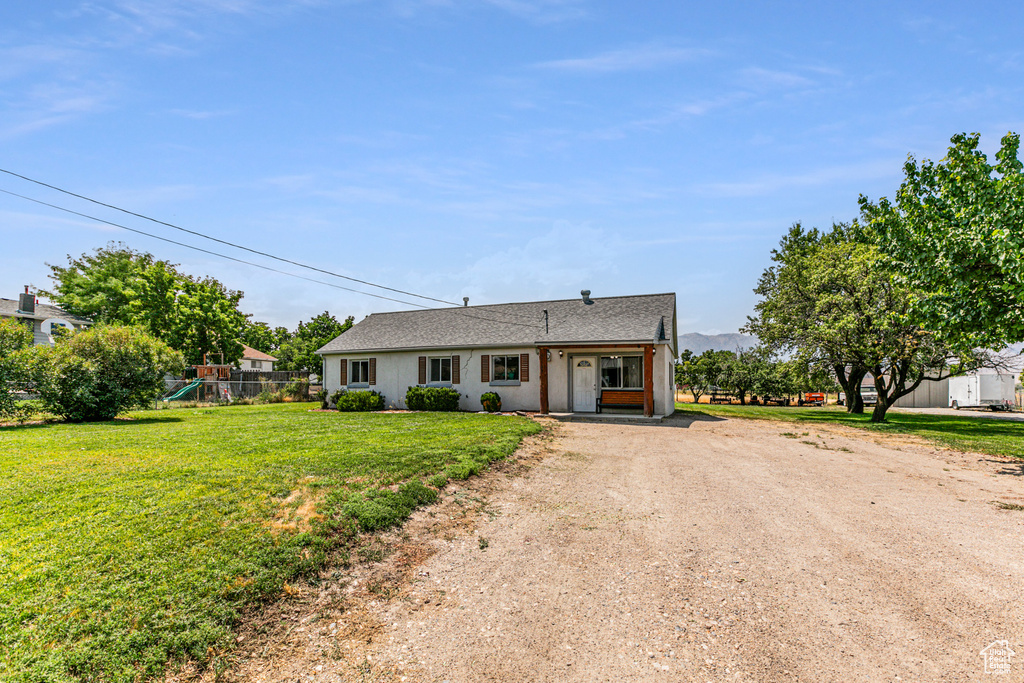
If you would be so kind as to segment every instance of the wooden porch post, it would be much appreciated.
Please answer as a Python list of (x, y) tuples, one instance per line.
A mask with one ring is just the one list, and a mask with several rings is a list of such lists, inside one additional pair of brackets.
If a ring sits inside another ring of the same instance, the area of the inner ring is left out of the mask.
[(651, 418), (654, 414), (653, 374), (653, 345), (644, 345), (644, 352), (643, 370), (644, 404), (644, 415)]
[(548, 361), (547, 357), (548, 349), (544, 347), (539, 347), (540, 373), (539, 391), (540, 395), (540, 414), (549, 414), (548, 381)]

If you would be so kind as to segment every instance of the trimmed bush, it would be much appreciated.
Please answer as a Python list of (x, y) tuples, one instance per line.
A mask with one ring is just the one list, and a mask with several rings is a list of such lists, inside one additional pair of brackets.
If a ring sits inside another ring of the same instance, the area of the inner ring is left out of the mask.
[(359, 391), (348, 391), (338, 397), (335, 403), (335, 407), (342, 412), (366, 412), (383, 410), (385, 407), (385, 397), (376, 391), (361, 390)]
[(460, 393), (449, 387), (409, 387), (406, 396), (406, 406), (409, 410), (451, 412), (459, 410), (459, 403)]
[(334, 392), (330, 394), (329, 403), (330, 404), (324, 407), (336, 407), (338, 403), (342, 396), (346, 393), (346, 389), (339, 389)]
[(481, 405), (486, 412), (499, 412), (501, 409), (501, 397), (495, 392), (487, 392), (481, 395)]
[(58, 340), (54, 347), (36, 347), (33, 372), (38, 392), (46, 409), (72, 422), (109, 420), (130, 409), (149, 406), (164, 388), (163, 378), (166, 373), (175, 374), (181, 370), (183, 363), (182, 355), (143, 330), (131, 327), (97, 325), (93, 328)]
[(321, 409), (328, 409), (330, 406), (328, 399), (328, 393), (325, 389), (321, 389), (315, 393), (314, 397), (316, 401), (320, 402), (321, 406)]

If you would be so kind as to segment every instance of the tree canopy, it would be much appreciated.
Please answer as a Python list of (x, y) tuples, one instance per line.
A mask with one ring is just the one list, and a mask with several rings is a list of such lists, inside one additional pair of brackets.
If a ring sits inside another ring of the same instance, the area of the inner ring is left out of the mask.
[(224, 363), (233, 363), (242, 356), (241, 336), (247, 318), (238, 308), (244, 293), (229, 289), (212, 277), (199, 278), (179, 272), (176, 265), (157, 259), (150, 254), (137, 252), (122, 244), (111, 243), (77, 259), (68, 256), (68, 266), (50, 265), (53, 289), (41, 293), (72, 314), (88, 317), (99, 323), (138, 326), (183, 353), (188, 363), (201, 364), (206, 353), (223, 354)]
[(298, 370), (320, 375), (322, 371), (322, 358), (314, 352), (350, 328), (354, 323), (354, 317), (350, 316), (341, 323), (327, 311), (311, 319), (308, 323), (300, 321), (296, 330), (287, 340), (283, 341), (276, 351), (278, 362), (275, 366), (282, 370)]
[(1018, 154), (1020, 137), (1012, 132), (1003, 137), (993, 165), (978, 148), (980, 137), (978, 133), (954, 135), (947, 156), (938, 163), (926, 160), (918, 164), (911, 156), (904, 166), (905, 178), (892, 203), (884, 197), (876, 202), (860, 196), (863, 225), (868, 238), (874, 241), (902, 279), (915, 291), (914, 313), (935, 336), (965, 352), (975, 348), (1001, 348), (1010, 343), (1024, 341), (1024, 176)]
[(879, 398), (871, 420), (883, 421), (889, 406), (927, 379), (937, 379), (972, 366), (975, 358), (962, 353), (956, 359), (949, 345), (920, 325), (910, 309), (916, 293), (897, 277), (875, 246), (860, 240), (856, 228), (838, 223), (830, 231), (806, 230), (796, 223), (772, 254), (775, 264), (766, 270), (754, 291), (762, 297), (745, 329), (777, 352), (793, 354), (809, 365), (831, 367), (851, 400), (847, 402), (856, 411), (861, 381), (868, 372), (873, 376)]

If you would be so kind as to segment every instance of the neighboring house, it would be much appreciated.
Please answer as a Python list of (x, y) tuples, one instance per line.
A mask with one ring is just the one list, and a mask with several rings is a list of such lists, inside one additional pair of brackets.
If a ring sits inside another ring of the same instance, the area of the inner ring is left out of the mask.
[(54, 334), (59, 334), (61, 329), (72, 330), (79, 330), (92, 325), (92, 321), (70, 314), (55, 306), (39, 303), (34, 295), (29, 293), (26, 286), (26, 291), (19, 295), (18, 301), (0, 298), (0, 318), (13, 318), (21, 320), (33, 331), (33, 344), (38, 345), (53, 345)]
[(250, 370), (273, 371), (276, 358), (270, 355), (243, 344), (243, 354), (238, 366), (243, 370)]
[(388, 404), (405, 408), (405, 393), (410, 386), (450, 386), (463, 394), (459, 406), (465, 410), (481, 410), (480, 395), (493, 390), (501, 396), (502, 409), (546, 412), (642, 412), (647, 415), (668, 415), (674, 411), (673, 362), (677, 354), (675, 293), (590, 299), (588, 290), (580, 299), (463, 307), (372, 314), (317, 351), (323, 357), (325, 389), (373, 389), (383, 394)]

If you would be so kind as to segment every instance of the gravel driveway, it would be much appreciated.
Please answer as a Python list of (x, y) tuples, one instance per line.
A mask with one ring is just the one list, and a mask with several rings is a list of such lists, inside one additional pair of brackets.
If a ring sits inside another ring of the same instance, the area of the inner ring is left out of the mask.
[[(999, 681), (1024, 681), (1024, 511), (1000, 509), (992, 501), (1024, 504), (1024, 464), (837, 428), (804, 430), (791, 424), (674, 416), (663, 426), (579, 423), (557, 425), (552, 451), (521, 476), (492, 475), (486, 504), (474, 509), (476, 530), (439, 534), (427, 541), (434, 555), (409, 570), (397, 595), (367, 603), (375, 625), (359, 655), (333, 633), (357, 620), (352, 605), (306, 640), (277, 675), (279, 665), (254, 662), (244, 680), (322, 680), (357, 679), (465, 683), (476, 681), (954, 681), (987, 679), (981, 650), (1002, 639), (1018, 654)], [(420, 512), (407, 529), (425, 528), (448, 514), (443, 509)], [(363, 668), (338, 669), (321, 641)]]

